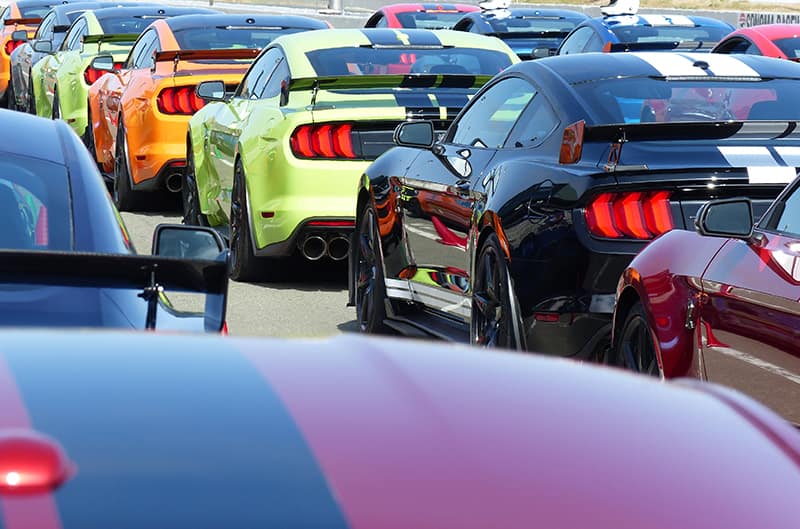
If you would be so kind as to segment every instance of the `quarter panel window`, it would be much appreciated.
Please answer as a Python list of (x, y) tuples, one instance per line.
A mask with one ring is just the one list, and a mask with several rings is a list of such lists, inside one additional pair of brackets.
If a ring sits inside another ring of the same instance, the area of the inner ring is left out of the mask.
[(591, 27), (582, 27), (575, 31), (564, 40), (558, 52), (559, 55), (564, 55), (574, 53), (582, 53), (589, 40), (595, 33)]

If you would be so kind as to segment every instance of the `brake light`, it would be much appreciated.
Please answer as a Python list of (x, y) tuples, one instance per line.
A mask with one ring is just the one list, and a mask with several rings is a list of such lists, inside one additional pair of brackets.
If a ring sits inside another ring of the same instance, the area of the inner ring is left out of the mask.
[(317, 125), (301, 125), (293, 132), (290, 138), (290, 146), (294, 155), (301, 158), (325, 158), (329, 159), (340, 158), (355, 159), (356, 155), (353, 147), (352, 132), (352, 123)]
[[(87, 84), (91, 85), (99, 79), (103, 74), (107, 73), (107, 70), (99, 70), (89, 66), (84, 70), (84, 79)], [(113, 67), (114, 71), (118, 71), (122, 69), (123, 63), (121, 62), (114, 62)]]
[(23, 40), (13, 40), (9, 39), (11, 40), (6, 41), (4, 48), (7, 55), (11, 55), (12, 52), (18, 47), (27, 42)]
[(355, 220), (340, 220), (338, 221), (311, 221), (307, 223), (307, 226), (312, 227), (332, 227), (351, 228), (355, 226)]
[(593, 235), (604, 238), (620, 239), (625, 238), (643, 240), (651, 239), (670, 230), (674, 227), (669, 200), (669, 192), (665, 191), (651, 192), (603, 193), (592, 200), (585, 209), (585, 217), (589, 230)]
[(585, 121), (581, 120), (570, 125), (565, 128), (563, 133), (561, 149), (560, 150), (559, 163), (568, 164), (577, 163), (581, 157), (585, 125)]
[(201, 98), (196, 95), (194, 86), (182, 86), (180, 87), (169, 87), (162, 90), (157, 97), (157, 107), (160, 112), (166, 114), (191, 115), (201, 109), (205, 103)]

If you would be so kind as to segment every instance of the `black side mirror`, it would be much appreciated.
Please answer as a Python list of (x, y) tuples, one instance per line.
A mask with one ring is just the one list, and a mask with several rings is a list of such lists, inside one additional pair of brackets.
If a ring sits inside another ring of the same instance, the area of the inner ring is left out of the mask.
[(53, 46), (52, 41), (48, 40), (37, 40), (33, 45), (33, 49), (37, 52), (49, 54), (53, 53)]
[(11, 40), (18, 41), (28, 41), (28, 37), (27, 32), (26, 30), (17, 30), (11, 33)]
[(706, 236), (715, 236), (748, 239), (753, 236), (753, 217), (751, 200), (745, 198), (735, 198), (710, 201), (701, 206), (695, 219), (695, 227), (699, 234)]
[(405, 146), (431, 148), (434, 142), (434, 132), (433, 123), (429, 121), (415, 121), (411, 122), (405, 122), (398, 125), (394, 131), (393, 140), (396, 145)]
[(93, 59), (90, 64), (93, 69), (102, 71), (106, 71), (110, 72), (114, 70), (114, 61), (113, 56), (109, 55), (99, 55)]
[(198, 84), (195, 90), (196, 95), (207, 102), (212, 101), (225, 101), (226, 99), (225, 84), (221, 81), (214, 80), (212, 81), (205, 81)]
[(209, 227), (184, 225), (180, 224), (158, 224), (155, 229), (153, 239), (152, 254), (164, 257), (170, 257), (187, 259), (216, 260), (222, 252), (227, 252), (225, 242), (217, 231)]

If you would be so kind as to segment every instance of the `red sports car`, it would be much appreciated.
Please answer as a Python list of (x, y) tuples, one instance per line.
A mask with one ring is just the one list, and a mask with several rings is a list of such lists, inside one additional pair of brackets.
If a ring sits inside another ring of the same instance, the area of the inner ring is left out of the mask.
[(800, 525), (800, 434), (778, 416), (737, 392), (697, 382), (662, 384), (616, 370), (529, 355), (349, 334), (322, 341), (208, 337), (155, 333), (38, 332), (0, 331), (0, 525), (8, 529), (149, 528), (502, 529), (797, 529)]
[(713, 48), (712, 53), (723, 53), (730, 54), (737, 53), (752, 54), (798, 61), (800, 57), (800, 24), (767, 24), (753, 26), (739, 29), (729, 34), (724, 38)]
[(481, 10), (478, 6), (466, 4), (438, 3), (400, 3), (385, 6), (372, 14), (363, 27), (394, 28), (448, 29), (450, 30), (465, 13)]
[[(653, 241), (633, 260), (620, 279), (614, 315), (612, 362), (634, 370), (666, 378), (691, 376), (736, 388), (763, 402), (792, 422), (800, 425), (800, 178), (784, 190), (754, 227), (750, 201), (743, 198), (712, 201), (702, 207), (696, 216), (697, 232), (674, 230)], [(778, 149), (777, 156), (797, 158), (798, 152)], [(763, 172), (768, 174), (772, 168), (764, 167)]]

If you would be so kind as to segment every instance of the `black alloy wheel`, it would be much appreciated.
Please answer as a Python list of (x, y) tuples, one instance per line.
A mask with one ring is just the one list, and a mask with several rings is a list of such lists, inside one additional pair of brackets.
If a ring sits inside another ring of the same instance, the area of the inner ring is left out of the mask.
[(183, 224), (205, 226), (209, 225), (206, 215), (202, 213), (200, 208), (198, 191), (195, 174), (193, 151), (189, 142), (187, 142), (187, 153), (186, 164), (183, 176), (183, 182), (181, 188), (183, 219)]
[(508, 265), (496, 234), (492, 234), (487, 237), (480, 251), (476, 264), (473, 285), (472, 307), (470, 331), (471, 343), (486, 347), (496, 347), (519, 350), (525, 350), (525, 336), (519, 306), (513, 291)]
[(657, 357), (654, 334), (648, 320), (641, 301), (637, 301), (631, 308), (624, 321), (615, 349), (615, 365), (642, 374), (657, 377), (662, 376)]
[(231, 201), (230, 226), (230, 278), (236, 281), (247, 282), (258, 280), (262, 274), (261, 261), (253, 252), (249, 222), (249, 212), (244, 171), (240, 160), (236, 160)]
[(368, 204), (363, 211), (356, 236), (357, 264), (354, 271), (356, 276), (353, 283), (356, 289), (355, 295), (356, 311), (360, 330), (364, 333), (382, 334), (389, 331), (384, 322), (386, 315), (385, 304), (386, 292), (382, 266), (377, 219), (373, 208)]
[(135, 211), (141, 208), (142, 197), (142, 193), (134, 191), (131, 184), (127, 143), (125, 133), (124, 125), (121, 116), (119, 117), (118, 124), (114, 164), (113, 198), (115, 203), (120, 211)]

